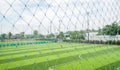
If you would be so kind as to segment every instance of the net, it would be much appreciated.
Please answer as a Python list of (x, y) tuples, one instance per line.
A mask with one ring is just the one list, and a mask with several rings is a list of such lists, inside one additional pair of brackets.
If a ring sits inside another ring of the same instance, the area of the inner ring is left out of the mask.
[(120, 68), (120, 46), (120, 10), (120, 0), (105, 0), (107, 1), (101, 0), (55, 0), (1, 0), (0, 3), (0, 70), (119, 70)]

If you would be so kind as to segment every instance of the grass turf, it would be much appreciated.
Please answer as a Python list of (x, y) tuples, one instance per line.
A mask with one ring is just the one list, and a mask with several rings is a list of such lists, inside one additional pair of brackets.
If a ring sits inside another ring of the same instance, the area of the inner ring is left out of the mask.
[[(111, 45), (113, 46), (107, 45), (89, 44), (85, 44), (67, 43), (48, 43), (46, 44), (42, 44), (24, 45), (20, 46), (20, 44), (18, 47), (14, 46), (10, 47), (1, 47), (0, 50), (0, 70), (35, 70), (92, 70), (96, 69), (97, 70), (101, 69), (104, 70), (106, 66), (107, 67), (111, 65), (112, 66), (113, 66), (120, 61), (119, 59), (120, 57), (119, 52), (120, 54), (120, 48), (119, 46)], [(118, 67), (119, 65), (115, 66), (117, 67), (111, 67), (112, 69)]]

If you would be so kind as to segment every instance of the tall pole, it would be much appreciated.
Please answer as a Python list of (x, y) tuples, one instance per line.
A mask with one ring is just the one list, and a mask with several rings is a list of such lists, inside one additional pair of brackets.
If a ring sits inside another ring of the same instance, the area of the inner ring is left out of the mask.
[(59, 30), (58, 28), (59, 32), (58, 34), (59, 34), (58, 40), (59, 39), (60, 41), (60, 37), (61, 25), (62, 20), (59, 20)]
[(89, 12), (87, 12), (87, 26), (88, 38), (88, 44), (89, 42)]
[(49, 32), (51, 35), (52, 31), (52, 20), (50, 23), (50, 28)]
[[(0, 35), (2, 35), (2, 23), (1, 26), (1, 34)], [(2, 36), (1, 38), (1, 43), (2, 41)]]
[(63, 21), (59, 20), (59, 34), (60, 32), (61, 26), (61, 22)]

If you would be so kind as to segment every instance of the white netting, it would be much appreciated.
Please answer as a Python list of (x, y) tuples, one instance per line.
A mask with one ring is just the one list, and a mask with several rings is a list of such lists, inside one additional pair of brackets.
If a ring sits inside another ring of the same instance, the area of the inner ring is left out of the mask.
[(120, 59), (119, 53), (120, 47), (119, 49), (120, 41), (120, 0), (0, 0), (0, 70), (8, 69), (9, 70), (17, 70), (15, 69), (24, 70), (91, 70), (95, 69), (102, 70), (119, 70), (120, 62), (119, 57)]

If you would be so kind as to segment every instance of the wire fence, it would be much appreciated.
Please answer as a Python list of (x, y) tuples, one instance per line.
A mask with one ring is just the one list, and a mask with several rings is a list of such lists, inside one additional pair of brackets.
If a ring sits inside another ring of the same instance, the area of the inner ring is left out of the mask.
[(0, 3), (0, 69), (3, 70), (7, 69), (8, 70), (63, 70), (119, 70), (120, 65), (119, 60), (120, 56), (119, 53), (120, 47), (119, 49), (120, 41), (120, 0), (105, 0), (107, 1), (101, 0), (55, 0), (1, 0)]

